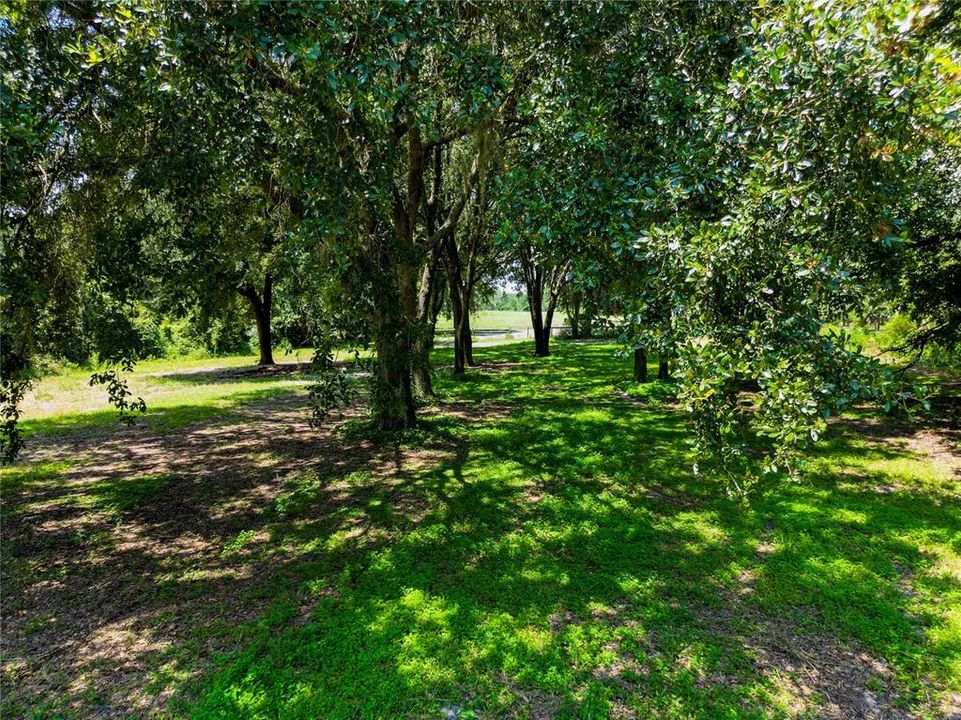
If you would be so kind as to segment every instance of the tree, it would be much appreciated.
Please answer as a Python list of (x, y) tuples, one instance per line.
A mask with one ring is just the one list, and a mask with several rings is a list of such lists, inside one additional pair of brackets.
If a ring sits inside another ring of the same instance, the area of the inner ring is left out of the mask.
[(596, 280), (601, 277), (592, 270), (587, 273), (587, 281), (576, 278), (563, 290), (561, 298), (561, 306), (565, 311), (570, 323), (570, 338), (575, 339), (590, 338), (598, 328), (598, 324), (603, 321), (603, 297), (608, 288)]
[[(470, 196), (464, 220), (445, 244), (445, 263), (450, 291), (450, 304), (454, 329), (454, 374), (462, 374), (466, 367), (474, 365), (472, 346), (471, 313), (474, 308), (475, 293), (479, 285), (498, 271), (503, 261), (502, 248), (494, 242), (494, 232), (491, 217), (495, 211), (494, 201), (489, 191), (488, 178), (500, 172), (495, 158), (489, 158), (488, 165)], [(498, 138), (501, 144), (509, 142), (511, 138)]]
[[(125, 307), (166, 284), (185, 288), (196, 306), (243, 296), (257, 317), (263, 363), (271, 361), (272, 307), (277, 289), (314, 294), (303, 302), (327, 337), (375, 348), (371, 405), (379, 427), (399, 430), (416, 422), (416, 391), (429, 396), (434, 321), (448, 293), (458, 330), (455, 371), (470, 363), (470, 308), (487, 253), (507, 252), (526, 287), (537, 354), (549, 354), (552, 318), (565, 291), (577, 308), (590, 288), (612, 287), (606, 313), (626, 317), (626, 341), (646, 370), (646, 352), (669, 355), (702, 452), (738, 483), (754, 473), (754, 447), (764, 444), (763, 469), (776, 473), (791, 465), (795, 451), (822, 434), (828, 416), (866, 398), (905, 407), (910, 396), (840, 336), (825, 334), (825, 319), (863, 305), (865, 288), (896, 288), (900, 266), (909, 268), (905, 303), (948, 337), (957, 325), (952, 305), (937, 301), (954, 276), (955, 197), (943, 189), (958, 141), (957, 2), (915, 8), (906, 2), (852, 6), (793, 0), (775, 5), (731, 3), (473, 5), (469, 3), (263, 4), (169, 3), (139, 6), (58, 2), (18, 6), (0, 26), (4, 45), (4, 178), (3, 412), (9, 449), (15, 447), (16, 408), (39, 352), (61, 352), (77, 334), (80, 298), (88, 290)], [(178, 265), (169, 273), (146, 259), (154, 247), (170, 247)], [(155, 232), (137, 230), (154, 211), (164, 217)], [(926, 221), (917, 208), (931, 202), (941, 210)], [(755, 388), (753, 408), (741, 403), (743, 389)]]
[[(119, 38), (100, 36), (95, 26), (78, 46), (98, 69), (101, 95), (122, 92), (126, 103), (116, 108), (111, 120), (130, 126), (132, 117), (156, 131), (155, 153), (165, 171), (149, 173), (157, 185), (190, 199), (183, 226), (217, 221), (202, 202), (241, 198), (244, 188), (266, 187), (266, 199), (280, 198), (298, 226), (292, 234), (303, 249), (349, 267), (369, 310), (366, 336), (376, 350), (374, 406), (383, 428), (405, 427), (414, 421), (413, 374), (426, 362), (422, 337), (430, 334), (423, 310), (438, 303), (417, 304), (420, 295), (437, 298), (427, 285), (437, 274), (424, 272), (457, 225), (485, 160), (481, 138), (511, 120), (517, 101), (511, 100), (505, 62), (510, 45), (504, 31), (510, 15), (492, 9), (484, 14), (467, 5), (435, 6), (422, 3), (412, 6), (293, 7), (174, 4), (149, 9), (120, 23)], [(455, 144), (466, 147), (472, 160), (452, 203), (427, 209), (426, 177), (433, 152)], [(242, 278), (236, 286), (253, 305), (264, 345), (268, 343), (273, 275), (263, 271), (259, 281)], [(197, 253), (201, 266), (210, 267), (215, 252)], [(133, 58), (145, 70), (137, 77), (130, 74)], [(425, 214), (431, 214), (432, 231), (425, 230)], [(252, 257), (240, 267), (253, 273)], [(269, 348), (262, 349), (262, 360), (269, 360)]]
[[(907, 403), (908, 396), (878, 365), (851, 349), (844, 337), (824, 333), (825, 320), (858, 294), (865, 280), (884, 272), (886, 257), (900, 250), (911, 165), (936, 141), (952, 138), (944, 113), (958, 98), (942, 75), (944, 47), (934, 47), (912, 32), (899, 7), (877, 5), (853, 9), (798, 2), (762, 11), (754, 21), (749, 48), (736, 60), (724, 85), (701, 89), (685, 124), (700, 131), (676, 151), (680, 161), (667, 173), (668, 191), (659, 195), (670, 207), (640, 244), (645, 263), (663, 266), (677, 334), (681, 395), (694, 417), (700, 449), (723, 469), (735, 489), (753, 476), (752, 454), (759, 440), (767, 450), (761, 469), (771, 473), (793, 468), (796, 450), (825, 432), (827, 418), (856, 402), (874, 399), (890, 408)], [(739, 400), (744, 386), (757, 383), (756, 403), (749, 407)]]
[(292, 249), (288, 232), (291, 223), (290, 212), (285, 203), (267, 195), (261, 188), (243, 184), (244, 178), (237, 178), (228, 192), (219, 193), (207, 192), (192, 198), (186, 193), (181, 194), (175, 204), (185, 221), (180, 232), (169, 238), (165, 248), (168, 258), (176, 258), (157, 272), (177, 288), (184, 300), (210, 314), (230, 305), (234, 297), (239, 296), (248, 304), (256, 325), (260, 365), (273, 365), (273, 315), (277, 288), (289, 277)]
[[(549, 28), (539, 51), (550, 58), (531, 92), (536, 120), (514, 151), (500, 185), (499, 197), (506, 219), (501, 229), (503, 241), (512, 251), (522, 280), (527, 287), (537, 354), (548, 354), (551, 325), (563, 287), (577, 277), (597, 277), (611, 246), (637, 230), (636, 189), (645, 168), (658, 167), (665, 154), (654, 135), (673, 132), (656, 111), (666, 102), (660, 86), (666, 77), (677, 72), (675, 58), (684, 54), (685, 44), (702, 44), (742, 12), (736, 5), (714, 12), (705, 12), (707, 5), (680, 3), (634, 8), (607, 3), (596, 7), (566, 6), (543, 22)], [(592, 284), (587, 280), (576, 283), (583, 287)]]
[[(559, 176), (571, 177), (575, 171), (570, 167), (563, 168), (551, 161), (556, 152), (529, 139), (535, 145), (520, 150), (510, 163), (511, 169), (499, 179), (498, 195), (504, 220), (499, 232), (499, 242), (515, 263), (517, 279), (525, 287), (535, 344), (535, 355), (548, 357), (554, 316), (564, 288), (570, 282), (573, 262), (589, 232), (582, 223), (583, 205), (589, 198), (578, 197), (579, 188), (557, 182), (555, 178)], [(539, 133), (540, 128), (533, 128), (533, 134)]]
[(919, 354), (932, 345), (940, 344), (949, 348), (961, 343), (961, 148), (948, 146), (922, 159), (914, 175), (917, 179), (916, 192), (907, 224), (912, 230), (904, 258), (905, 282), (898, 295), (901, 307), (909, 312), (917, 324), (917, 328), (904, 342), (900, 350), (913, 350)]
[[(289, 184), (302, 189), (305, 209), (304, 231), (338, 245), (334, 252), (352, 267), (358, 290), (370, 299), (369, 338), (376, 352), (374, 404), (381, 428), (404, 428), (415, 422), (414, 369), (427, 363), (419, 337), (430, 333), (424, 310), (435, 303), (418, 301), (434, 294), (424, 286), (437, 276), (427, 270), (436, 251), (456, 229), (486, 161), (484, 136), (512, 123), (515, 106), (506, 65), (512, 48), (504, 32), (507, 15), (492, 7), (482, 12), (470, 6), (410, 6), (342, 6), (327, 8), (323, 24), (303, 23), (304, 8), (274, 12), (252, 25), (252, 36), (243, 40), (253, 53), (255, 70), (270, 80), (286, 102), (302, 104), (309, 109), (295, 135), (283, 133), (277, 144), (295, 149), (296, 157), (285, 157)], [(461, 144), (471, 159), (452, 203), (430, 207), (427, 180), (436, 149)]]
[[(0, 335), (0, 452), (5, 461), (13, 460), (23, 443), (18, 427), (19, 403), (33, 379), (35, 359), (41, 354), (61, 355), (75, 339), (84, 279), (90, 268), (89, 247), (72, 234), (58, 232), (64, 227), (63, 200), (73, 178), (85, 170), (88, 158), (78, 159), (76, 125), (93, 121), (98, 104), (91, 89), (96, 83), (81, 59), (63, 51), (77, 33), (92, 28), (93, 14), (83, 5), (60, 12), (48, 3), (13, 5), (0, 24), (3, 60), (2, 89), (0, 96), (4, 125), (2, 171), (4, 190), (2, 196), (2, 287)], [(110, 13), (102, 30), (105, 35), (116, 32), (118, 19)]]

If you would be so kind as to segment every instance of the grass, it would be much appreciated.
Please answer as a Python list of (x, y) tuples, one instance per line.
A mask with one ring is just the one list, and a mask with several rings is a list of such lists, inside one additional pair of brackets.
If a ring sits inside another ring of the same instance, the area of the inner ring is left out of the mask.
[[(133, 414), (135, 423), (144, 423), (153, 430), (162, 432), (176, 429), (195, 423), (217, 419), (227, 419), (231, 409), (251, 402), (289, 393), (308, 384), (308, 379), (300, 377), (281, 380), (273, 378), (238, 381), (213, 382), (206, 384), (184, 384), (168, 381), (152, 383), (147, 391), (143, 392), (143, 384), (134, 384), (134, 392), (148, 399), (148, 413), (144, 416)], [(98, 410), (55, 414), (48, 412), (38, 416), (28, 412), (21, 425), (27, 438), (37, 435), (54, 436), (81, 431), (108, 430), (119, 426), (117, 410), (103, 408), (107, 400), (102, 398)]]
[[(922, 718), (944, 717), (961, 685), (961, 513), (955, 468), (843, 425), (820, 448), (805, 481), (768, 485), (746, 505), (727, 500), (721, 485), (691, 474), (685, 419), (673, 406), (670, 385), (633, 386), (629, 362), (608, 345), (556, 342), (552, 358), (533, 359), (527, 342), (477, 350), (484, 367), (459, 380), (438, 372), (439, 401), (418, 432), (372, 441), (356, 421), (312, 439), (289, 419), (230, 415), (242, 402), (226, 382), (200, 396), (180, 387), (186, 407), (209, 407), (223, 431), (210, 439), (207, 424), (167, 434), (168, 471), (159, 472), (130, 461), (104, 473), (100, 448), (70, 445), (65, 459), (42, 459), (3, 471), (5, 612), (14, 629), (5, 634), (5, 656), (30, 660), (3, 666), (5, 716), (82, 717), (101, 711), (171, 718), (496, 718), (772, 718), (867, 715), (871, 707)], [(66, 646), (67, 639), (109, 649), (92, 660), (72, 649), (46, 656), (35, 648)], [(130, 638), (112, 646), (103, 636), (129, 631)], [(266, 384), (271, 392), (296, 393), (296, 386)], [(108, 674), (110, 664), (141, 669)]]
[[(511, 330), (515, 336), (522, 338), (531, 325), (530, 313), (526, 311), (479, 311), (471, 316), (471, 322), (473, 330)], [(438, 317), (437, 330), (448, 331), (453, 328), (452, 318), (443, 316)], [(559, 312), (554, 319), (554, 326), (559, 327), (567, 324), (567, 319)]]
[[(147, 424), (154, 430), (163, 431), (222, 416), (233, 407), (285, 393), (307, 384), (307, 380), (299, 373), (262, 376), (231, 372), (256, 369), (257, 356), (233, 356), (224, 358), (198, 358), (142, 360), (127, 377), (131, 391), (148, 402)], [(90, 369), (74, 367), (42, 379), (30, 390), (23, 405), (23, 429), (28, 437), (38, 433), (49, 436), (80, 430), (103, 429), (117, 424), (117, 412), (107, 407), (105, 390), (90, 386)], [(310, 361), (311, 350), (300, 349), (287, 356), (278, 354), (276, 359), (282, 363)]]

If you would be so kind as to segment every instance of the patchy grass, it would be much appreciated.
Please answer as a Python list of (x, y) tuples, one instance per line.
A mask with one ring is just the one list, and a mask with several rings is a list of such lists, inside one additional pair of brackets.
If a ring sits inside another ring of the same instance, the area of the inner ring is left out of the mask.
[(325, 432), (310, 431), (295, 384), (258, 399), (231, 401), (203, 422), (130, 436), (121, 430), (93, 441), (66, 429), (25, 464), (3, 472), (4, 716), (218, 718), (392, 717), (527, 718), (941, 718), (950, 716), (961, 692), (961, 514), (956, 457), (929, 453), (908, 434), (866, 433), (855, 424), (837, 424), (804, 482), (770, 485), (744, 506), (727, 500), (721, 486), (691, 474), (685, 420), (670, 402), (670, 385), (631, 386), (630, 362), (609, 345), (556, 342), (552, 358), (532, 359), (528, 343), (477, 349), (478, 366), (460, 380), (438, 372), (439, 399), (416, 432), (371, 438), (353, 413)]
[(115, 513), (131, 512), (161, 502), (165, 493), (169, 490), (172, 483), (177, 480), (177, 475), (168, 473), (142, 475), (128, 479), (115, 480), (98, 483), (89, 487), (84, 496), (90, 499), (93, 506)]
[[(193, 423), (221, 418), (232, 408), (258, 400), (289, 393), (308, 384), (308, 380), (294, 363), (282, 367), (283, 371), (261, 374), (256, 367), (243, 366), (237, 371), (230, 371), (235, 366), (209, 367), (210, 359), (205, 359), (208, 366), (174, 374), (167, 374), (170, 361), (144, 361), (129, 377), (130, 387), (135, 395), (144, 397), (148, 405), (146, 417), (134, 416), (158, 431), (168, 431)], [(28, 437), (36, 434), (51, 436), (82, 430), (87, 431), (118, 425), (117, 411), (108, 407), (103, 389), (89, 387), (89, 373), (74, 369), (67, 375), (44, 379), (25, 402), (23, 428)]]
[(645, 383), (629, 383), (624, 388), (625, 395), (642, 403), (653, 405), (660, 405), (669, 404), (677, 401), (676, 392), (676, 387), (673, 383), (658, 380)]
[(63, 473), (70, 468), (70, 462), (45, 462), (20, 465), (3, 468), (0, 472), (0, 499), (9, 498), (25, 490), (35, 489), (37, 485), (56, 486)]
[[(304, 387), (309, 381), (303, 378), (281, 380), (271, 378), (262, 380), (216, 383), (169, 387), (151, 394), (146, 415), (133, 414), (135, 423), (144, 423), (153, 430), (163, 432), (205, 421), (229, 419), (230, 409), (255, 401), (289, 393), (295, 389)], [(105, 399), (98, 410), (40, 417), (26, 417), (21, 424), (27, 439), (35, 435), (54, 436), (83, 431), (97, 431), (119, 426), (118, 413), (113, 409), (104, 409)]]

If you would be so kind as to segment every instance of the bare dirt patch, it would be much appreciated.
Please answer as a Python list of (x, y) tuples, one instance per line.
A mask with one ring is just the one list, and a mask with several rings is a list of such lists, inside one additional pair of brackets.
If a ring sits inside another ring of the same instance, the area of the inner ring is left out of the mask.
[[(752, 592), (741, 592), (731, 598), (730, 605), (722, 609), (700, 610), (698, 615), (711, 631), (733, 639), (746, 650), (758, 672), (772, 680), (785, 695), (792, 715), (827, 720), (912, 720), (921, 716), (899, 708), (894, 689), (896, 682), (894, 671), (887, 662), (870, 654), (854, 641), (841, 642), (836, 639), (802, 632), (787, 619), (776, 619), (763, 615), (742, 601)], [(752, 584), (752, 576), (747, 578), (747, 587)]]
[(946, 422), (933, 426), (887, 422), (873, 418), (839, 421), (845, 427), (875, 442), (897, 451), (905, 451), (928, 457), (932, 461), (949, 469), (951, 473), (961, 478), (961, 429), (955, 424)]

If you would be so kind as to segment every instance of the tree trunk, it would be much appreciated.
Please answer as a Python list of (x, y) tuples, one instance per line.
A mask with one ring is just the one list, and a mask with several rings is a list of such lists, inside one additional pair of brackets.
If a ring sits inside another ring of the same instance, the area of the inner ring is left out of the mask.
[(551, 322), (554, 309), (549, 308), (546, 319), (542, 313), (542, 289), (536, 284), (528, 287), (529, 303), (531, 320), (535, 343), (535, 355), (539, 357), (546, 357), (550, 355)]
[(546, 312), (540, 330), (540, 340), (535, 333), (535, 355), (545, 357), (550, 355), (550, 345), (553, 320), (559, 296), (559, 289), (550, 292)]
[(455, 327), (454, 348), (454, 359), (453, 372), (455, 376), (463, 375), (466, 368), (466, 360), (462, 348), (460, 332), (459, 333)]
[(454, 273), (450, 273), (451, 281), (451, 304), (453, 320), (454, 346), (454, 366), (453, 371), (455, 375), (464, 374), (467, 363), (467, 346), (471, 342), (468, 334), (466, 346), (464, 340), (464, 332), (465, 324), (469, 334), (469, 314), (463, 306), (463, 298), (459, 289), (456, 285), (456, 278)]
[[(421, 365), (417, 354), (423, 349), (416, 346), (420, 334), (418, 282), (429, 259), (421, 256), (415, 242), (417, 214), (424, 197), (424, 147), (419, 128), (412, 127), (408, 135), (408, 164), (406, 174), (406, 193), (395, 192), (392, 210), (392, 226), (399, 259), (393, 261), (389, 253), (376, 253), (374, 263), (387, 272), (378, 273), (373, 282), (375, 315), (372, 319), (376, 332), (377, 371), (371, 401), (380, 427), (385, 430), (395, 430), (413, 427), (416, 423), (414, 380), (415, 367)], [(381, 245), (374, 236), (374, 247)]]
[[(466, 367), (475, 366), (472, 349), (472, 333), (470, 317), (471, 291), (466, 288), (455, 288), (451, 291), (451, 301), (454, 326), (454, 347), (455, 351), (454, 374), (462, 374)], [(456, 281), (456, 277), (451, 278)]]
[(579, 293), (575, 293), (571, 306), (570, 331), (570, 335), (572, 339), (580, 339), (580, 311), (581, 305)]
[(638, 383), (644, 383), (648, 382), (647, 354), (645, 348), (635, 348), (633, 357), (634, 361), (633, 371), (634, 381)]
[[(528, 300), (535, 340), (535, 356), (545, 357), (550, 355), (550, 343), (553, 318), (560, 295), (566, 282), (566, 277), (569, 267), (569, 263), (553, 266), (546, 270), (538, 266), (528, 254), (522, 254), (521, 258), (528, 294)], [(545, 287), (548, 294), (546, 311), (542, 315)]]
[(451, 294), (451, 304), (454, 329), (454, 375), (464, 374), (465, 367), (474, 365), (470, 319), (471, 302), (473, 291), (473, 281), (469, 278), (465, 280), (455, 236), (451, 236), (446, 244), (446, 265)]
[(542, 313), (542, 294), (539, 287), (535, 284), (533, 287), (529, 286), (528, 294), (529, 296), (529, 307), (535, 343), (535, 355), (541, 357), (549, 356), (550, 352), (549, 342), (550, 338), (548, 327), (545, 333), (545, 330)]
[(476, 365), (473, 355), (472, 340), (472, 332), (470, 316), (470, 295), (464, 300), (463, 305), (466, 309), (463, 317), (461, 333), (461, 341), (463, 350), (464, 360), (467, 366), (472, 367)]
[(415, 329), (413, 367), (414, 384), (421, 397), (432, 397), (436, 395), (432, 385), (430, 355), (434, 345), (436, 319), (443, 302), (443, 287), (438, 274), (439, 257), (435, 257), (423, 269), (420, 286), (418, 293), (417, 325)]
[(534, 354), (539, 357), (546, 357), (550, 355), (550, 347), (549, 336), (544, 332), (543, 328), (535, 328), (535, 349)]
[(533, 328), (535, 343), (535, 355), (539, 357), (546, 357), (550, 355), (550, 341), (551, 333), (549, 324), (545, 324), (538, 312), (536, 318), (532, 317)]
[(416, 360), (413, 369), (413, 376), (414, 382), (418, 395), (425, 398), (432, 398), (436, 396), (432, 383), (432, 378), (431, 369), (429, 363), (429, 357), (432, 344), (425, 338), (419, 338), (417, 342), (414, 344)]
[(665, 354), (661, 354), (659, 357), (658, 380), (669, 381), (670, 379), (669, 356)]
[(258, 364), (261, 366), (267, 366), (275, 364), (272, 354), (272, 337), (270, 313), (267, 308), (257, 311), (257, 323), (259, 354), (259, 360)]
[(406, 343), (392, 342), (383, 339), (376, 343), (377, 359), (377, 396), (373, 404), (377, 418), (377, 426), (383, 430), (398, 430), (412, 427), (416, 421), (411, 368), (410, 365), (409, 348), (405, 347)]
[(580, 323), (580, 338), (591, 338), (593, 334), (594, 329), (595, 311), (592, 306), (588, 305), (582, 312)]
[(255, 315), (258, 338), (259, 352), (259, 366), (265, 366), (275, 364), (272, 354), (272, 330), (271, 323), (272, 301), (272, 276), (268, 273), (265, 278), (262, 298), (253, 286), (248, 284), (241, 288), (240, 292), (250, 302)]
[(418, 268), (403, 262), (398, 269), (399, 288), (403, 321), (398, 346), (398, 354), (402, 362), (399, 378), (400, 397), (404, 418), (402, 427), (408, 428), (416, 425), (416, 411), (413, 381), (414, 367), (417, 363), (413, 342), (418, 320), (418, 297), (417, 284)]
[(371, 406), (379, 429), (391, 431), (412, 427), (417, 423), (413, 380), (414, 348), (412, 342), (417, 322), (417, 284), (418, 268), (408, 263), (399, 263), (392, 268), (391, 277), (374, 285), (376, 314), (372, 317), (375, 341), (376, 361), (373, 369)]
[[(472, 339), (471, 334), (469, 312), (462, 309), (458, 312), (458, 316), (454, 330), (455, 335), (454, 342), (455, 351), (454, 374), (461, 374), (465, 372), (466, 367), (472, 365)], [(461, 307), (463, 303), (458, 303)]]
[(548, 307), (542, 329), (544, 351), (543, 356), (548, 356), (550, 353), (550, 345), (552, 326), (556, 302), (556, 298), (551, 298), (549, 301)]

